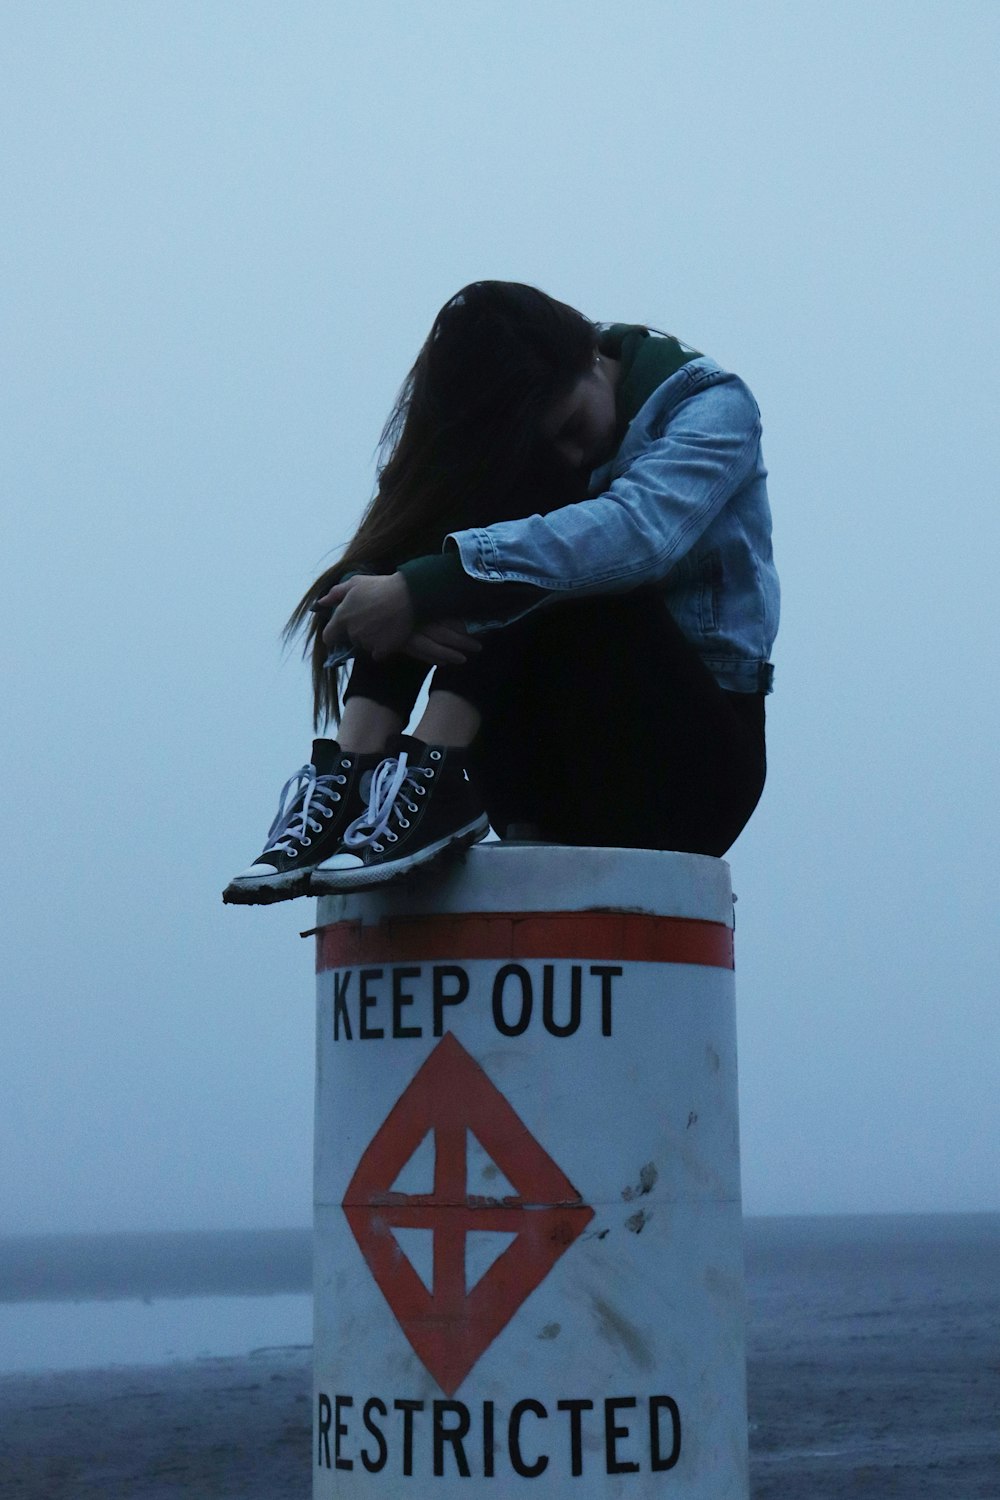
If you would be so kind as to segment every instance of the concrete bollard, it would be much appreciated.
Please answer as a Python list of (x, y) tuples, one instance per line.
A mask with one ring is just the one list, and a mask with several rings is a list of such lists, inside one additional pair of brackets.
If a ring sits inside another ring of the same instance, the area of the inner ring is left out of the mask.
[(707, 857), (650, 851), (486, 844), (440, 874), (319, 903), (317, 943), (318, 1017), (315, 1177), (315, 1285), (314, 1500), (349, 1497), (517, 1495), (743, 1500), (749, 1495), (731, 896), (727, 864)]

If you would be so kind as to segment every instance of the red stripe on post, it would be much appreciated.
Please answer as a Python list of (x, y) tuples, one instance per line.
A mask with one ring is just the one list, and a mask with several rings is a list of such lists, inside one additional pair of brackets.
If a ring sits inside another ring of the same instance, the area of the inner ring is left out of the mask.
[(339, 922), (317, 929), (317, 972), (360, 965), (408, 961), (540, 958), (551, 959), (616, 959), (626, 961), (687, 964), (734, 969), (733, 930), (723, 923), (699, 919), (610, 911), (549, 912), (517, 912), (443, 914), (435, 916), (389, 918), (370, 926), (357, 921)]

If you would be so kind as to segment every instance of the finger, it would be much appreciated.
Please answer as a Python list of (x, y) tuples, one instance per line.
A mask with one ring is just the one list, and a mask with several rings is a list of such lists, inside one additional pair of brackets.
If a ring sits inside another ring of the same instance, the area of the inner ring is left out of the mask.
[(317, 599), (311, 607), (314, 610), (322, 608), (335, 608), (344, 599), (351, 588), (353, 580), (347, 581), (333, 585), (331, 589), (324, 595)]
[(335, 612), (322, 631), (322, 639), (325, 645), (329, 648), (346, 640), (347, 636), (340, 623)]
[(475, 653), (482, 650), (482, 643), (473, 636), (460, 624), (453, 625), (447, 622), (437, 622), (431, 625), (425, 626), (421, 633), (425, 637), (437, 643), (464, 653)]
[(432, 666), (460, 666), (465, 664), (464, 658), (445, 654), (441, 649), (430, 646), (415, 646), (412, 648), (408, 648), (405, 653), (415, 659)]
[(411, 636), (402, 648), (405, 653), (423, 661), (437, 665), (463, 665), (468, 658), (462, 651), (442, 644), (431, 638), (429, 634), (421, 632)]
[(448, 617), (433, 622), (434, 624), (425, 626), (424, 629), (443, 627), (460, 635), (470, 640), (476, 639), (463, 619)]

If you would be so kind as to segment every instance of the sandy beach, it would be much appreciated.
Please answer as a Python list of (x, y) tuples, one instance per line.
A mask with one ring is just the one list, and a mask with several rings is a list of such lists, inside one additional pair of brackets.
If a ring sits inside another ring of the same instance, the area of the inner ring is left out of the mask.
[(0, 1495), (5, 1500), (177, 1500), (228, 1500), (228, 1496), (259, 1500), (308, 1500), (310, 1481), (310, 1420), (311, 1350), (260, 1350), (247, 1358), (207, 1360), (164, 1366), (0, 1377)]
[[(157, 1367), (11, 1376), (0, 1378), (0, 1498), (6, 1500), (207, 1500), (308, 1500), (310, 1493), (310, 1350), (261, 1350), (247, 1358), (207, 1360)], [(750, 1365), (752, 1500), (980, 1500), (995, 1500), (1000, 1491), (1000, 1455), (993, 1398), (986, 1384), (971, 1385), (958, 1366), (905, 1365), (905, 1351), (897, 1345), (886, 1359), (833, 1358), (820, 1336), (810, 1356), (800, 1348), (791, 1362), (777, 1351), (759, 1352)]]

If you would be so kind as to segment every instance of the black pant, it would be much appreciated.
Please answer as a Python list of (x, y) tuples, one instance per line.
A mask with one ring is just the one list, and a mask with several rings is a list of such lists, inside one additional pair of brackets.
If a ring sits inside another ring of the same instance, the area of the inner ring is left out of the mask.
[[(433, 687), (459, 694), (477, 706), (484, 722), (470, 753), (469, 770), (478, 781), (492, 825), (502, 836), (510, 823), (535, 822), (543, 839), (562, 844), (653, 848), (723, 855), (744, 827), (759, 800), (765, 779), (764, 696), (723, 691), (680, 631), (658, 591), (640, 591), (628, 595), (590, 599), (539, 610), (505, 629), (482, 635), (483, 651), (463, 666), (436, 668)], [(363, 655), (356, 659), (347, 694), (368, 696), (408, 716), (427, 669), (403, 656), (378, 664)]]

